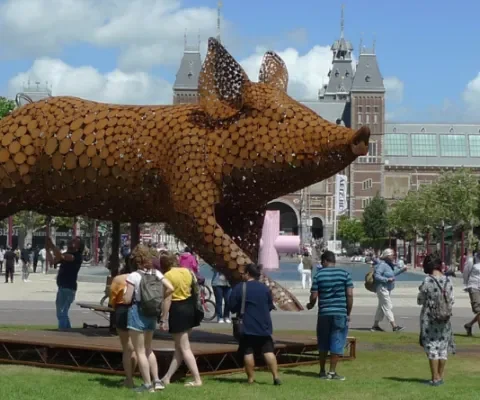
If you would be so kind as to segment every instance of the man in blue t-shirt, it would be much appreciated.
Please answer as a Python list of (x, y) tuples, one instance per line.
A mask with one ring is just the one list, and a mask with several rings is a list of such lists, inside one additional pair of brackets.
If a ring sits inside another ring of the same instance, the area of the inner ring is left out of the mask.
[[(344, 349), (348, 332), (348, 325), (353, 304), (353, 283), (350, 275), (347, 271), (335, 267), (336, 260), (334, 252), (326, 251), (321, 256), (322, 269), (318, 270), (312, 281), (310, 300), (306, 307), (310, 310), (314, 307), (318, 299), (317, 337), (320, 363), (320, 379), (346, 380), (336, 373), (336, 366), (340, 356), (344, 355)], [(325, 369), (326, 359), (330, 351), (330, 369), (328, 374)]]
[(68, 244), (66, 253), (62, 253), (61, 250), (54, 245), (50, 237), (47, 237), (46, 245), (47, 255), (54, 254), (53, 263), (60, 263), (57, 279), (57, 283), (58, 289), (56, 299), (56, 310), (58, 322), (58, 329), (70, 329), (71, 325), (68, 314), (70, 308), (75, 298), (77, 287), (77, 282), (78, 274), (82, 264), (83, 258), (84, 244), (80, 237), (74, 237)]

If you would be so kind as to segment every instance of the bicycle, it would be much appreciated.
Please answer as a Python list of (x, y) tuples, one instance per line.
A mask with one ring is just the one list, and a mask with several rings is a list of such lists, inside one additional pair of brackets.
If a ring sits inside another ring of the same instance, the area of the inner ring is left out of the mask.
[(205, 299), (210, 300), (212, 296), (212, 289), (204, 283), (203, 284), (199, 284), (200, 290), (205, 298)]
[(210, 300), (210, 298), (206, 298), (205, 293), (205, 292), (210, 293), (210, 297), (211, 295), (211, 289), (207, 286), (201, 285), (201, 287), (205, 288), (209, 289), (210, 291), (205, 291), (201, 288), (200, 293), (200, 299), (202, 306), (204, 310), (204, 321), (210, 322), (214, 320), (216, 316), (216, 305), (214, 301)]

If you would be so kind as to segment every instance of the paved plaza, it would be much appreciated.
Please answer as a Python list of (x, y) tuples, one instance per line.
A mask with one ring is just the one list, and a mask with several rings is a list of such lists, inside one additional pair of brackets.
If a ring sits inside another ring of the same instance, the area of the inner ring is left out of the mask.
[[(23, 283), (17, 273), (16, 280), (13, 284), (1, 283), (0, 302), (0, 325), (56, 325), (55, 306), (56, 286), (54, 273), (46, 275), (37, 273), (30, 275), (31, 282)], [(397, 323), (405, 326), (407, 331), (418, 332), (418, 319), (420, 308), (415, 302), (419, 284), (423, 278), (423, 274), (416, 272), (410, 274), (409, 279), (397, 282), (397, 286), (392, 296)], [(363, 288), (363, 281), (356, 280), (355, 284), (354, 301), (354, 309), (350, 328), (357, 329), (369, 329), (373, 321), (373, 317), (377, 304), (376, 296)], [(83, 267), (81, 273), (76, 301), (98, 303), (103, 296), (106, 271), (103, 267)], [(316, 310), (295, 313), (279, 311), (272, 312), (272, 319), (277, 330), (314, 330), (316, 322)], [(462, 291), (463, 285), (461, 279), (455, 278), (455, 296), (456, 300), (453, 320), (454, 328), (457, 333), (462, 333), (464, 323), (472, 317), (468, 294)], [(79, 327), (84, 323), (105, 325), (106, 320), (90, 311), (82, 309), (75, 305), (71, 311), (72, 324)], [(280, 281), (283, 285), (291, 290), (303, 305), (308, 302), (309, 292), (301, 288), (299, 281)], [(220, 330), (231, 329), (228, 326), (211, 323), (207, 327)], [(350, 265), (350, 269), (360, 268), (363, 274), (364, 266)], [(84, 282), (93, 276), (97, 276), (97, 282)], [(383, 327), (388, 328), (387, 323), (383, 322)], [(354, 276), (360, 276), (357, 272)]]

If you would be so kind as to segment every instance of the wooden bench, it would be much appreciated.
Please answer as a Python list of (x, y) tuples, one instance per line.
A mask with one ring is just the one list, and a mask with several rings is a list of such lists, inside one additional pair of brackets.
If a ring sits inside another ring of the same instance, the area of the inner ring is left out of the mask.
[(112, 322), (111, 316), (114, 311), (114, 308), (109, 307), (108, 302), (105, 306), (105, 301), (109, 299), (110, 290), (110, 286), (112, 281), (112, 277), (107, 277), (104, 295), (99, 303), (87, 302), (76, 302), (77, 305), (82, 308), (87, 309), (104, 318), (110, 323), (109, 326), (100, 327), (96, 324), (91, 325), (83, 322), (83, 328), (107, 328), (112, 329), (111, 320)]

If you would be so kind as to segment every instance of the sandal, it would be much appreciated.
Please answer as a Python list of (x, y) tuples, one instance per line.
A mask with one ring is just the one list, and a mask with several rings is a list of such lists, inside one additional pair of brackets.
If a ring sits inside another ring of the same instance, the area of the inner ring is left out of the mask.
[(204, 384), (202, 383), (199, 384), (193, 381), (189, 381), (191, 382), (188, 382), (183, 386), (188, 387), (200, 387)]

